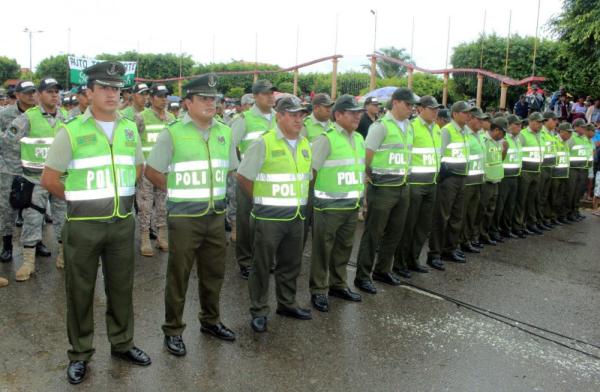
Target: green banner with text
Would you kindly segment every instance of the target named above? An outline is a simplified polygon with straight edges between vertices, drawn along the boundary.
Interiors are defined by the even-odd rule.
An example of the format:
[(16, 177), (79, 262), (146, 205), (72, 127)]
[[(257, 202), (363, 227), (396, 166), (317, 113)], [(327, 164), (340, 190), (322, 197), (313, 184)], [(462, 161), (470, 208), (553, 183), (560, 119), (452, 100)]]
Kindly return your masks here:
[[(79, 85), (87, 84), (87, 76), (82, 72), (84, 69), (104, 60), (81, 57), (68, 56), (70, 82)], [(124, 83), (126, 87), (133, 86), (137, 64), (137, 62), (120, 61), (125, 67)]]

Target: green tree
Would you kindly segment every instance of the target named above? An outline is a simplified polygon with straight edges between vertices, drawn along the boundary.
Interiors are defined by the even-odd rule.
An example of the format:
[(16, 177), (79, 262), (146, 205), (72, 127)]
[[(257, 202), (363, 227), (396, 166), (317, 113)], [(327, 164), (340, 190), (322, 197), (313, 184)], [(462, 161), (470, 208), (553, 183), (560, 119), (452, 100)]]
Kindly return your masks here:
[[(493, 34), (467, 43), (463, 43), (454, 48), (451, 61), (454, 68), (480, 68), (481, 46), (483, 42), (483, 69), (504, 75), (507, 39)], [(548, 78), (543, 87), (550, 92), (561, 83), (564, 66), (558, 58), (561, 51), (561, 43), (543, 39), (538, 41), (536, 61), (536, 75)], [(522, 37), (515, 35), (510, 38), (507, 76), (519, 80), (531, 76), (532, 72), (532, 60), (535, 37)], [(477, 78), (475, 74), (454, 74), (453, 78), (456, 85), (456, 90), (458, 94), (473, 98), (476, 94)], [(500, 87), (499, 82), (493, 79), (486, 78), (484, 82), (482, 106), (498, 105), (500, 94)], [(525, 92), (527, 86), (520, 86), (508, 88), (508, 105), (512, 105), (517, 100), (519, 95)]]
[(565, 66), (562, 83), (569, 90), (577, 94), (590, 94), (596, 96), (600, 96), (600, 77), (599, 73), (600, 65), (600, 0), (564, 0), (562, 12), (550, 22), (550, 27), (564, 46), (564, 50), (560, 54), (559, 59)]
[[(407, 75), (407, 67), (378, 58), (376, 62), (377, 76), (381, 78), (401, 77)], [(392, 46), (390, 47), (386, 47), (379, 49), (379, 52), (389, 57), (395, 58), (414, 65), (414, 61), (404, 48), (397, 48)], [(371, 65), (369, 64), (362, 65), (363, 69), (370, 70)]]
[(241, 98), (244, 94), (244, 89), (241, 87), (234, 87), (227, 91), (227, 93), (226, 96), (230, 98)]
[(9, 57), (0, 56), (0, 84), (3, 84), (6, 80), (11, 79), (15, 79), (19, 77), (20, 71), (20, 67), (16, 60), (8, 58)]
[(56, 55), (58, 56), (53, 56), (43, 59), (38, 65), (35, 72), (35, 78), (39, 80), (45, 77), (54, 77), (65, 89), (67, 86), (68, 62), (67, 55)]

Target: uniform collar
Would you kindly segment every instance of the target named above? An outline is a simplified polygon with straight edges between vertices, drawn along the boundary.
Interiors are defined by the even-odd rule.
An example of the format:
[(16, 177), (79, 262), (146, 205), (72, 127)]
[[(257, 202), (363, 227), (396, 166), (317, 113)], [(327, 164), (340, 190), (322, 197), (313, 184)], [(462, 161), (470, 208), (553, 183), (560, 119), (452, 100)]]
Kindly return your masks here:
[[(342, 133), (349, 138), (351, 137), (351, 135), (347, 130), (342, 127), (336, 122), (334, 122), (334, 128), (337, 132)], [(356, 132), (356, 131), (357, 130), (353, 131)]]
[[(195, 127), (199, 129), (195, 123), (193, 123), (193, 119), (191, 117), (187, 111), (182, 118), (181, 121), (184, 125), (186, 125), (190, 122), (194, 124)], [(211, 129), (216, 123), (217, 122), (214, 117), (211, 120), (211, 121), (210, 125), (208, 129)]]
[[(267, 115), (261, 111), (257, 106), (255, 103), (251, 108), (250, 111), (259, 116), (264, 117)], [(271, 109), (271, 113), (270, 114), (271, 116), (275, 115), (275, 110), (273, 109)]]
[[(324, 123), (320, 121), (314, 116), (314, 113), (312, 113), (306, 118), (314, 124), (317, 125), (321, 125)], [(330, 122), (329, 120), (328, 120), (326, 122), (329, 126)]]
[[(284, 139), (285, 137), (284, 135), (278, 126), (277, 124), (275, 127), (276, 138), (279, 140), (280, 139)], [(298, 137), (297, 141), (299, 142), (306, 137), (301, 132)]]
[(454, 128), (458, 130), (463, 133), (463, 134), (467, 132), (467, 130), (471, 130), (470, 129), (466, 124), (462, 127), (461, 127), (452, 119), (450, 123), (454, 126)]
[[(84, 122), (88, 121), (90, 118), (94, 118), (93, 115), (91, 111), (91, 105), (89, 105), (85, 112), (81, 115), (81, 121)], [(120, 112), (116, 110), (115, 115), (115, 122), (118, 122), (123, 118)]]

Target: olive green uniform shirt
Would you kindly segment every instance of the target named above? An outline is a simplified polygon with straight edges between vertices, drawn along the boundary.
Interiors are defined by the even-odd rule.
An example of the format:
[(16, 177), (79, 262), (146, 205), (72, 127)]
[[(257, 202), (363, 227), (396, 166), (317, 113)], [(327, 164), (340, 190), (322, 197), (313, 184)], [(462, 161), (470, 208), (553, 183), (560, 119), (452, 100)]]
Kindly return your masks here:
[[(246, 134), (246, 122), (243, 114), (234, 119), (231, 124), (232, 134), (232, 141), (233, 145), (237, 148), (239, 144), (244, 138)], [(272, 108), (270, 115), (261, 112), (259, 108), (254, 104), (249, 110), (258, 116), (262, 116), (269, 122), (273, 119), (276, 113)]]

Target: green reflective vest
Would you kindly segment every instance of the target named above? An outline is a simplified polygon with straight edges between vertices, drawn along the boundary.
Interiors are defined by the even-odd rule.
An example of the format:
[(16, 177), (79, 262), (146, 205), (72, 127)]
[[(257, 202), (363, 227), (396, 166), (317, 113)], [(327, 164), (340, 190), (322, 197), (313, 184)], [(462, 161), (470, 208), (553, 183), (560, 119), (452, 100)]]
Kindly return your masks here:
[(330, 153), (321, 167), (318, 171), (314, 189), (314, 209), (319, 210), (351, 210), (359, 207), (364, 193), (365, 152), (364, 140), (361, 134), (355, 131), (351, 134), (355, 147), (352, 146), (345, 134), (332, 127), (325, 135), (330, 142)]
[(532, 131), (528, 127), (520, 133), (525, 141), (522, 144), (522, 171), (529, 172), (540, 172), (541, 162), (542, 164), (543, 151), (540, 136)]
[(470, 131), (466, 136), (467, 140), (469, 153), (468, 158), (468, 168), (467, 177), (465, 181), (465, 185), (473, 185), (482, 184), (484, 180), (484, 169), (485, 151), (484, 144), (479, 134)]
[(374, 154), (371, 164), (371, 175), (370, 182), (376, 186), (401, 186), (406, 184), (409, 172), (410, 155), (413, 139), (412, 125), (408, 126), (405, 133), (401, 130), (396, 122), (390, 115), (379, 120), (385, 126), (387, 133), (382, 143)]
[(210, 130), (208, 141), (205, 140), (192, 121), (185, 124), (178, 120), (168, 126), (168, 131), (171, 137), (173, 145), (173, 154), (167, 177), (167, 208), (169, 212), (169, 217), (183, 217), (204, 216), (212, 210), (217, 214), (224, 213), (226, 206), (225, 200), (227, 175), (229, 168), (229, 157), (231, 145), (231, 129), (217, 120)]
[(552, 178), (569, 178), (569, 167), (570, 163), (569, 156), (569, 152), (570, 148), (566, 141), (562, 141), (558, 135), (559, 140), (556, 144), (557, 148), (557, 161), (556, 165), (552, 169)]
[(557, 143), (556, 137), (549, 132), (544, 126), (540, 132), (540, 139), (542, 144), (543, 150), (542, 167), (552, 167), (556, 165), (556, 161)]
[(443, 152), (441, 161), (445, 168), (452, 173), (457, 175), (466, 176), (468, 171), (468, 166), (469, 146), (465, 135), (458, 129), (456, 127), (454, 122), (450, 122), (441, 129), (446, 130), (450, 138), (450, 140)]
[(142, 149), (145, 159), (147, 159), (158, 138), (159, 134), (166, 128), (168, 124), (175, 120), (174, 115), (166, 111), (166, 121), (161, 120), (152, 109), (148, 108), (140, 113), (144, 124), (144, 131), (141, 137)]
[(304, 124), (307, 134), (308, 141), (312, 143), (318, 136), (328, 131), (328, 130), (332, 125), (331, 121), (327, 121), (327, 125), (324, 129), (322, 124), (314, 120), (311, 115), (304, 120)]
[(65, 181), (65, 197), (67, 201), (67, 220), (107, 220), (115, 217), (124, 218), (131, 215), (135, 192), (136, 172), (135, 159), (139, 136), (135, 123), (124, 118), (119, 119), (113, 131), (113, 141), (111, 146), (105, 134), (97, 125), (93, 117), (88, 118), (84, 123), (81, 115), (74, 118), (65, 124), (71, 143), (72, 157), (67, 169), (67, 175)]
[(586, 152), (587, 160), (586, 164), (586, 168), (592, 168), (593, 166), (594, 155), (595, 147), (591, 139), (584, 137), (584, 148)]
[(577, 169), (586, 169), (587, 160), (585, 146), (584, 142), (585, 136), (581, 136), (577, 134), (573, 133), (571, 137), (573, 143), (570, 149), (570, 168)]
[(484, 140), (485, 151), (484, 168), (485, 181), (495, 183), (500, 182), (504, 176), (502, 153), (502, 144), (496, 141), (490, 136), (488, 134), (484, 134), (480, 137)]
[(305, 219), (305, 211), (308, 197), (311, 168), (311, 152), (309, 142), (305, 137), (297, 140), (295, 160), (285, 139), (277, 137), (277, 133), (274, 129), (268, 132), (263, 133), (262, 137), (265, 145), (265, 155), (262, 167), (253, 184), (253, 193), (254, 203), (252, 214), (254, 218), (264, 220), (289, 221), (298, 217), (303, 220)]
[(412, 121), (413, 131), (413, 146), (411, 152), (411, 166), (408, 180), (410, 184), (420, 185), (431, 184), (435, 184), (440, 167), (441, 161), (441, 131), (438, 125), (434, 122), (430, 130), (424, 121), (419, 116)]
[(511, 135), (506, 135), (505, 140), (507, 141), (508, 147), (506, 155), (503, 162), (504, 177), (514, 177), (519, 176), (521, 172), (522, 162), (522, 158), (521, 143), (517, 135), (515, 138)]
[(61, 121), (57, 119), (55, 125), (51, 126), (47, 119), (43, 117), (40, 107), (36, 106), (28, 109), (25, 113), (30, 125), (30, 130), (27, 136), (20, 139), (20, 148), (21, 162), (23, 169), (25, 175), (38, 178), (40, 176), (44, 167), (49, 147), (51, 146), (57, 131), (62, 125)]
[(275, 114), (272, 114), (270, 123), (264, 116), (257, 115), (252, 110), (248, 110), (242, 113), (245, 123), (246, 129), (246, 133), (244, 137), (239, 143), (238, 148), (242, 157), (252, 143), (263, 135), (267, 131), (271, 129), (275, 126)]

